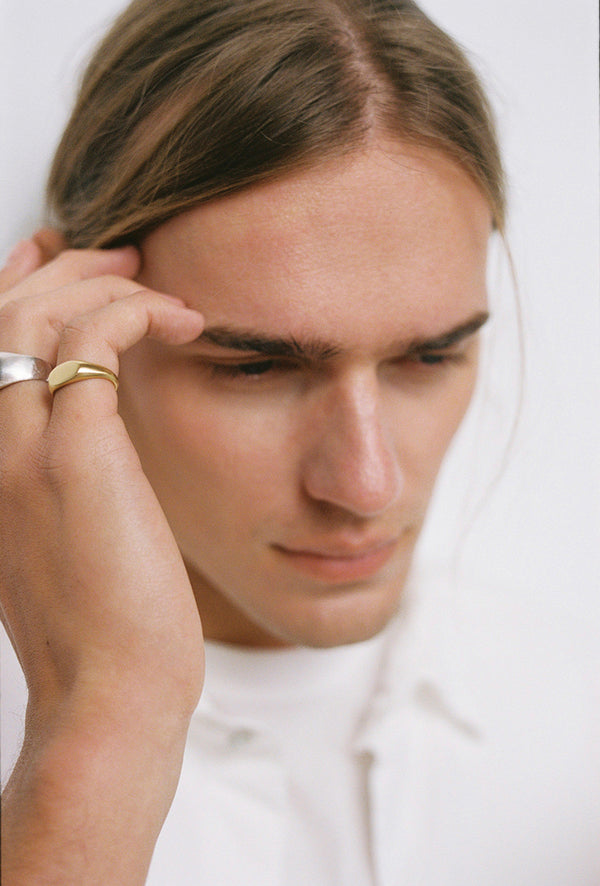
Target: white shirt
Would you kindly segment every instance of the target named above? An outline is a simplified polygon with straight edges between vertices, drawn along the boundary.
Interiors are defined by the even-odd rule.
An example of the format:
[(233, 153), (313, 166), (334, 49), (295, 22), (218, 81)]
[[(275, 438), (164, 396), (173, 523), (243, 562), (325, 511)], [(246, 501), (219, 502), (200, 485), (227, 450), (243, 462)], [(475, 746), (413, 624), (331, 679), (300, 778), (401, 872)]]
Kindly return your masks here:
[[(335, 675), (323, 673), (324, 697), (344, 672), (354, 695), (356, 666), (364, 655), (367, 677), (359, 684), (357, 706), (344, 706), (348, 723), (362, 722), (336, 777), (323, 783), (322, 834), (337, 835), (330, 855), (317, 852), (303, 863), (297, 769), (303, 769), (285, 743), (294, 728), (280, 730), (277, 717), (290, 717), (290, 699), (285, 696), (285, 653), (262, 653), (263, 660), (238, 650), (228, 662), (228, 651), (208, 648), (207, 690), (192, 722), (179, 790), (157, 846), (148, 882), (149, 886), (284, 886), (299, 883), (339, 886), (600, 886), (600, 765), (592, 697), (579, 661), (534, 619), (482, 587), (482, 608), (459, 633), (452, 625), (452, 606), (445, 580), (432, 585), (415, 600), (410, 592), (396, 621), (375, 644), (344, 661), (329, 649)], [(305, 650), (306, 686), (315, 689), (319, 652)], [(348, 779), (347, 814), (340, 816), (337, 789), (343, 772), (354, 774)], [(258, 676), (266, 690), (244, 700), (244, 683), (249, 693)], [(241, 682), (230, 668), (246, 661), (249, 668)], [(279, 670), (270, 692), (266, 683), (275, 663)], [(292, 680), (290, 692), (297, 699), (302, 681)], [(368, 689), (363, 717), (360, 694)], [(353, 863), (343, 865), (345, 850)]]
[(248, 737), (255, 733), (269, 734), (277, 749), (285, 777), (287, 802), (285, 856), (286, 886), (328, 886), (333, 882), (372, 883), (371, 856), (368, 835), (369, 813), (365, 788), (369, 763), (364, 755), (356, 753), (356, 741), (377, 683), (386, 636), (381, 635), (366, 642), (329, 649), (250, 650), (207, 643), (207, 683), (205, 691), (212, 705), (229, 716), (253, 725)]

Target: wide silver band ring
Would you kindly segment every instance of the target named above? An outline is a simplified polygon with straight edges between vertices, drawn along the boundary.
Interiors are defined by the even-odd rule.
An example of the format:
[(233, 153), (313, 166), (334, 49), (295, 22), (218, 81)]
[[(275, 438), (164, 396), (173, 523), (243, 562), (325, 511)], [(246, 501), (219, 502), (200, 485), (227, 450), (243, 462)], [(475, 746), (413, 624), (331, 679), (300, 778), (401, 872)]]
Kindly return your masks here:
[(31, 356), (0, 351), (0, 389), (18, 382), (34, 380), (46, 381), (53, 367), (44, 360)]

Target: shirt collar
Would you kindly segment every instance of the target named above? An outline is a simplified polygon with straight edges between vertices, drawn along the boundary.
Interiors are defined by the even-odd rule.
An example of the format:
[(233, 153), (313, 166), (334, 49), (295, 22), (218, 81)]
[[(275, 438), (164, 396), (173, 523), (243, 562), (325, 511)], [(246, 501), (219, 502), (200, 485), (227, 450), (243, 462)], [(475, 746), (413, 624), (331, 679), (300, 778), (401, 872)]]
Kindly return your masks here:
[[(420, 564), (414, 566), (404, 589), (398, 613), (385, 629), (381, 666), (374, 696), (354, 745), (359, 752), (375, 750), (382, 736), (391, 732), (396, 718), (405, 718), (408, 710), (420, 709), (440, 717), (448, 726), (472, 740), (483, 739), (483, 725), (470, 685), (473, 668), (469, 661), (469, 643), (465, 640), (456, 616), (456, 579), (451, 570), (440, 567), (425, 567)], [(237, 716), (228, 717), (213, 700), (210, 692), (204, 692), (192, 724), (193, 729), (224, 735), (239, 728), (242, 718)]]
[(455, 580), (450, 570), (414, 567), (404, 590), (400, 607), (396, 617), (387, 629), (388, 634), (377, 691), (358, 744), (364, 750), (370, 747), (393, 718), (405, 716), (409, 708), (425, 710), (438, 716), (451, 728), (461, 732), (467, 739), (482, 740), (483, 730), (475, 700), (471, 691), (468, 646), (457, 622), (453, 593)]

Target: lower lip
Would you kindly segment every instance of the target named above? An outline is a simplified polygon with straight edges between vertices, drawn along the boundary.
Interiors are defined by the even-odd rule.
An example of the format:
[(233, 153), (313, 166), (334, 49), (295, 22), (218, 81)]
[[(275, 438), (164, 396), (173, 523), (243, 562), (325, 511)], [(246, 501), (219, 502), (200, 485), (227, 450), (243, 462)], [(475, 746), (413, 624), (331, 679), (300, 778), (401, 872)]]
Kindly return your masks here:
[(282, 555), (299, 571), (312, 577), (330, 583), (346, 583), (372, 577), (389, 561), (393, 554), (396, 546), (396, 542), (392, 542), (364, 555), (355, 557), (333, 557), (307, 552), (298, 552), (279, 547), (275, 549)]

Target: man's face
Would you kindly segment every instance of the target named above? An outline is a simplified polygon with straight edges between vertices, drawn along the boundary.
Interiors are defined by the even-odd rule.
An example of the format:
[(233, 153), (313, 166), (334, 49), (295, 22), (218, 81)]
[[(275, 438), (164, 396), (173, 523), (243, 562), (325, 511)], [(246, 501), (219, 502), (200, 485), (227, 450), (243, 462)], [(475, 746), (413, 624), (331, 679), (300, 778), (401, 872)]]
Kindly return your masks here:
[(207, 331), (197, 343), (173, 348), (146, 339), (124, 356), (122, 367), (121, 410), (149, 478), (163, 506), (186, 562), (207, 637), (249, 645), (300, 644), (324, 646), (364, 640), (383, 627), (396, 609), (441, 460), (469, 402), (477, 371), (477, 330), (486, 313), (485, 267), (491, 217), (486, 201), (466, 173), (439, 153), (381, 140), (364, 151), (194, 209), (162, 225), (143, 242), (143, 283), (179, 297), (205, 314)]

